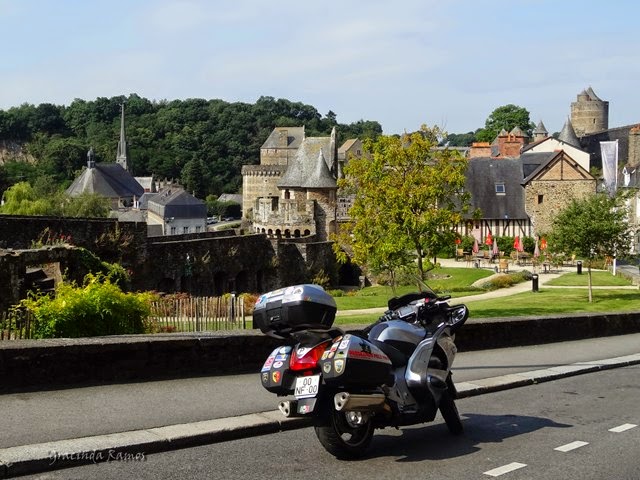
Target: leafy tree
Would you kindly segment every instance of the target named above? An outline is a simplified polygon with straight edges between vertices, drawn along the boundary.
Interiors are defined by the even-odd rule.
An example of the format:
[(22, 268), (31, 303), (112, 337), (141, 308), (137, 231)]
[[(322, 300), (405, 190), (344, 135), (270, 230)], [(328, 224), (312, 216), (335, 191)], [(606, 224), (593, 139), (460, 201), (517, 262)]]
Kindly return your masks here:
[(447, 145), (453, 147), (467, 147), (472, 145), (476, 138), (474, 132), (469, 132), (462, 134), (448, 134), (445, 139), (441, 142), (443, 145)]
[(443, 246), (452, 244), (455, 236), (454, 228), (462, 219), (462, 214), (468, 207), (468, 193), (460, 193), (464, 187), (467, 162), (456, 150), (435, 150), (440, 132), (436, 127), (430, 128), (423, 126), (419, 132), (398, 136), (380, 136), (377, 141), (366, 141), (364, 147), (369, 155), (351, 160), (345, 170), (345, 178), (339, 182), (339, 186), (356, 197), (350, 212), (351, 220), (338, 236), (335, 249), (338, 257), (345, 261), (346, 255), (342, 249), (349, 251), (356, 263), (365, 264), (378, 271), (386, 270), (392, 272), (400, 266), (411, 265), (416, 258), (419, 275), (424, 279), (425, 271), (424, 258), (431, 259)]
[(486, 120), (484, 128), (476, 133), (476, 137), (478, 141), (488, 142), (492, 142), (501, 130), (510, 131), (517, 126), (527, 135), (530, 137), (535, 126), (530, 120), (530, 115), (527, 109), (512, 104), (508, 104), (497, 108), (492, 112)]
[(589, 302), (593, 302), (592, 291), (591, 263), (598, 256), (613, 256), (628, 250), (630, 238), (627, 221), (627, 210), (624, 206), (624, 200), (623, 196), (610, 197), (606, 194), (600, 193), (581, 200), (573, 200), (571, 204), (557, 215), (553, 223), (553, 228), (550, 240), (556, 251), (563, 251), (567, 253), (574, 253), (587, 260), (588, 280), (588, 292)]

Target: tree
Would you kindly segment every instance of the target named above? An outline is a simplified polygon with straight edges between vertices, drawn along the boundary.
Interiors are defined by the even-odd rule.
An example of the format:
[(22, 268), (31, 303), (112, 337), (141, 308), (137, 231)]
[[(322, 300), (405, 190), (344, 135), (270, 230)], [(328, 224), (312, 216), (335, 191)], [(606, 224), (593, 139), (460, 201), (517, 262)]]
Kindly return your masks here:
[(628, 231), (627, 216), (627, 211), (624, 205), (622, 196), (610, 197), (604, 193), (600, 193), (581, 200), (573, 200), (571, 204), (559, 213), (554, 220), (552, 234), (550, 240), (556, 250), (576, 254), (587, 260), (588, 278), (588, 292), (589, 302), (592, 302), (592, 287), (591, 266), (594, 259), (599, 256), (612, 256), (628, 250), (630, 236)]
[(497, 108), (492, 112), (486, 120), (484, 128), (476, 133), (476, 140), (484, 142), (492, 142), (502, 129), (510, 131), (517, 126), (528, 136), (530, 137), (535, 126), (530, 122), (530, 115), (527, 109), (512, 104), (508, 104)]
[(342, 248), (349, 251), (356, 263), (365, 264), (378, 271), (385, 270), (392, 272), (400, 266), (407, 266), (416, 261), (421, 280), (425, 277), (424, 257), (430, 259), (444, 246), (453, 244), (455, 226), (460, 222), (469, 202), (468, 193), (463, 193), (467, 161), (456, 150), (435, 150), (441, 131), (423, 126), (419, 132), (398, 136), (380, 136), (377, 141), (366, 140), (364, 148), (368, 155), (351, 160), (345, 170), (345, 177), (338, 185), (355, 196), (353, 207), (349, 210), (350, 220), (345, 228), (337, 237), (335, 249), (339, 258), (346, 259)]

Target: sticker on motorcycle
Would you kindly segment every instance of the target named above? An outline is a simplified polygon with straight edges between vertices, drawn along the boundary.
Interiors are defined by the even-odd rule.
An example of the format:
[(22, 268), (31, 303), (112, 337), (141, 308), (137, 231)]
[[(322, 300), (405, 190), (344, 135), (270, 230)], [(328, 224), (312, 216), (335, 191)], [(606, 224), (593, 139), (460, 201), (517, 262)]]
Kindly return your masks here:
[(285, 354), (279, 354), (275, 357), (275, 361), (278, 362), (278, 361), (282, 362), (287, 360), (288, 356)]
[(292, 347), (288, 346), (282, 346), (278, 351), (279, 354), (288, 354), (292, 349)]
[(273, 364), (273, 368), (279, 369), (280, 368), (283, 366), (283, 362), (279, 361), (278, 361), (274, 363)]
[(326, 374), (330, 373), (331, 369), (331, 363), (329, 362), (327, 362), (323, 364), (323, 372)]
[(264, 372), (263, 374), (262, 372), (262, 383), (266, 385), (267, 384), (269, 380), (269, 376), (268, 372)]
[(339, 345), (339, 349), (342, 350), (346, 349), (348, 347), (350, 338), (350, 335), (346, 335)]
[(275, 358), (275, 356), (271, 356), (267, 358), (261, 370), (262, 372), (270, 370), (270, 369), (274, 362)]
[(281, 372), (279, 371), (274, 371), (272, 374), (272, 378), (274, 383), (278, 384), (280, 382), (281, 378)]
[(341, 375), (344, 370), (344, 360), (340, 360), (338, 359), (334, 361), (334, 368), (337, 375)]
[(354, 345), (355, 342), (350, 345), (350, 349), (348, 351), (347, 356), (356, 359), (361, 359), (368, 360), (377, 361), (390, 364), (391, 362), (387, 356), (380, 350), (374, 346), (362, 340), (357, 345), (358, 349), (354, 348), (356, 345)]

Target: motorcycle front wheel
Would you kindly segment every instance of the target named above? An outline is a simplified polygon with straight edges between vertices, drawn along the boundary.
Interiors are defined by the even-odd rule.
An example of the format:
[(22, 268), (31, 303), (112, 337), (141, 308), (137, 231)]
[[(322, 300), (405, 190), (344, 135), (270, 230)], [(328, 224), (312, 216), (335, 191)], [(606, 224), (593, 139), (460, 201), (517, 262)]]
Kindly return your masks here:
[(369, 445), (373, 437), (374, 427), (370, 418), (363, 418), (361, 413), (357, 412), (340, 412), (331, 407), (327, 421), (320, 425), (315, 426), (315, 431), (318, 438), (323, 447), (330, 453), (339, 459), (348, 459), (357, 458), (363, 456)]

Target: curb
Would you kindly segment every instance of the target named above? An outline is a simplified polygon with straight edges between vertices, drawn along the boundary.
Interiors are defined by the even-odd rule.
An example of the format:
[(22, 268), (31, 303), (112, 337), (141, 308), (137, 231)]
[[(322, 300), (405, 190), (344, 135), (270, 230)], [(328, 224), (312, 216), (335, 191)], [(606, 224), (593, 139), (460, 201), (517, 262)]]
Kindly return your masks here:
[[(286, 418), (278, 411), (268, 411), (233, 417), (133, 431), (94, 436), (0, 449), (0, 479), (94, 463), (116, 461), (143, 461), (148, 454), (173, 450), (304, 428), (312, 425), (309, 418)], [(459, 398), (465, 398), (594, 372), (640, 364), (640, 353), (608, 359), (578, 363), (456, 384)]]

